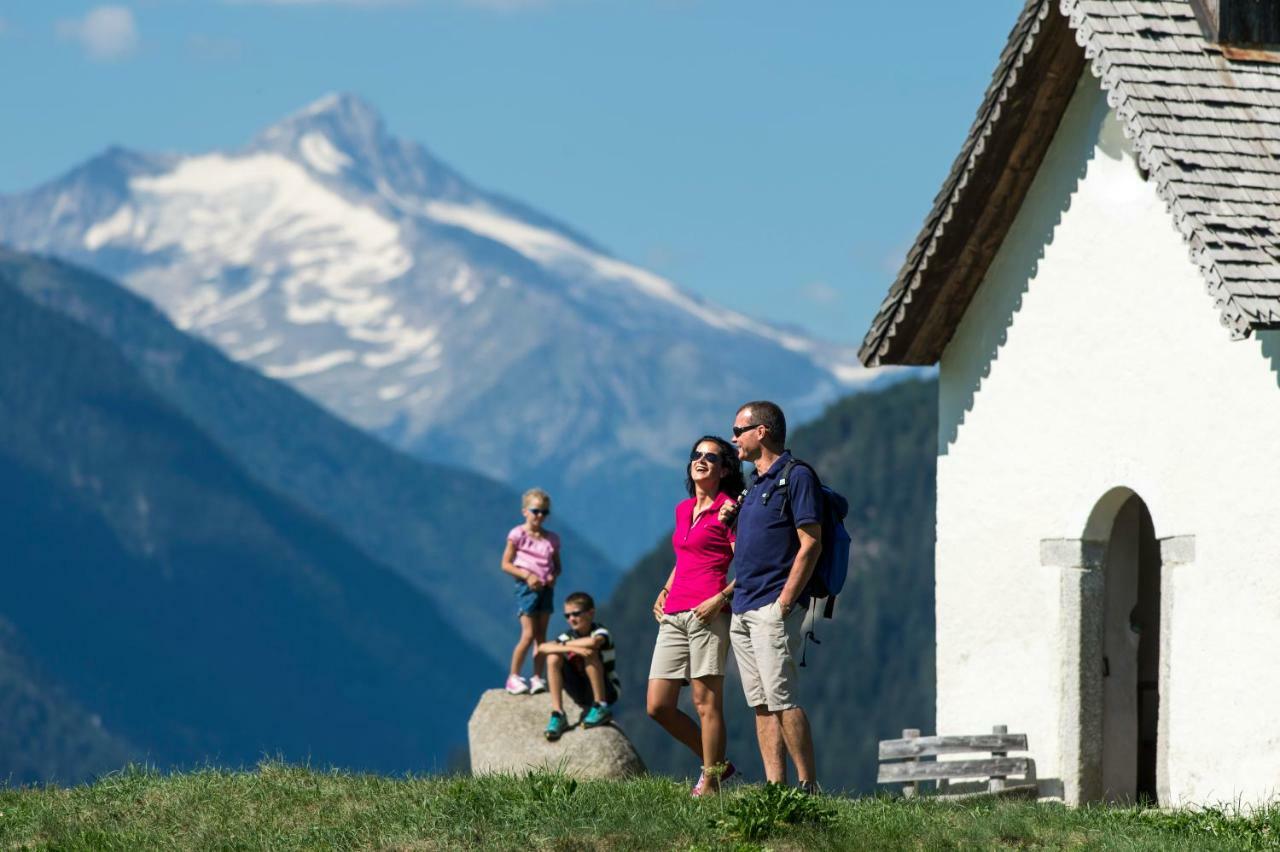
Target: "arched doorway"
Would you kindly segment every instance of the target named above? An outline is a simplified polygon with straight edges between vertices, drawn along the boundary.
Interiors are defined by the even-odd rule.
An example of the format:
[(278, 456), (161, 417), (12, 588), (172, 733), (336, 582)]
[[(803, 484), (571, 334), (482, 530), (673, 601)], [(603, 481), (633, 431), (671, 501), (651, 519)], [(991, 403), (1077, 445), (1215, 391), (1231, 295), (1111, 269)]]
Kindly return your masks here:
[(1102, 574), (1101, 616), (1102, 644), (1101, 689), (1088, 691), (1100, 698), (1102, 798), (1109, 801), (1157, 800), (1157, 763), (1159, 728), (1161, 581), (1161, 559), (1151, 515), (1143, 499), (1131, 493), (1116, 512), (1107, 541)]
[(1175, 577), (1195, 563), (1195, 535), (1176, 535), (1156, 539), (1152, 516), (1145, 502), (1131, 489), (1117, 486), (1095, 503), (1080, 539), (1042, 539), (1040, 564), (1056, 568), (1060, 579), (1059, 619), (1060, 657), (1059, 753), (1062, 796), (1070, 805), (1105, 800), (1173, 802), (1177, 794), (1169, 787), (1169, 694)]

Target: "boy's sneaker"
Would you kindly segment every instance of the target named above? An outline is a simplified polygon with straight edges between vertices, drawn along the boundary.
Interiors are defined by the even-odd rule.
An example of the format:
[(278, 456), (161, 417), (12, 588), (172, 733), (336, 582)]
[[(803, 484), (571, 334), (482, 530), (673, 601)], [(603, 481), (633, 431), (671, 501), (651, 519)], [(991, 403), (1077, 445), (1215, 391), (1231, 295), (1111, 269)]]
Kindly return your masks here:
[(568, 728), (567, 718), (564, 713), (557, 711), (553, 711), (551, 715), (545, 730), (545, 736), (548, 741), (557, 741)]
[(529, 694), (540, 694), (548, 691), (548, 684), (541, 676), (533, 675), (529, 682)]
[(582, 722), (583, 728), (591, 728), (605, 724), (611, 721), (612, 717), (612, 711), (608, 704), (594, 703), (584, 716)]
[[(698, 781), (691, 790), (690, 795), (693, 797), (700, 797), (714, 791), (708, 788), (708, 781), (705, 769), (700, 775)], [(732, 762), (727, 761), (725, 767), (719, 779), (721, 785), (736, 774), (736, 768)]]
[(506, 679), (505, 690), (512, 695), (528, 694), (530, 690), (529, 685), (521, 675), (513, 674)]

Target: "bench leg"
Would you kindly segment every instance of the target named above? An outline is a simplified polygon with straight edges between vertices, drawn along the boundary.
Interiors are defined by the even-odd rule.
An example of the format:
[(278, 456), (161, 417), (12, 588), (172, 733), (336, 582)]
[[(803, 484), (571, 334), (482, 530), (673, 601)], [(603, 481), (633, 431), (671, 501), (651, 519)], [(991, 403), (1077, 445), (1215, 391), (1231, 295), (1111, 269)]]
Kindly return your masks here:
[[(988, 791), (992, 793), (997, 793), (1004, 790), (1006, 780), (1005, 776), (993, 776), (989, 779), (988, 786)], [(997, 735), (1006, 735), (1008, 730), (1006, 725), (998, 725), (993, 727), (992, 732)], [(1007, 752), (998, 752), (992, 751), (992, 758), (1001, 758), (1009, 756)]]
[[(916, 796), (918, 791), (916, 782), (908, 782), (903, 785), (903, 798), (912, 798)], [(920, 736), (920, 729), (903, 729), (902, 736), (903, 739), (914, 739)], [(918, 762), (918, 758), (911, 757), (904, 762), (911, 763)]]

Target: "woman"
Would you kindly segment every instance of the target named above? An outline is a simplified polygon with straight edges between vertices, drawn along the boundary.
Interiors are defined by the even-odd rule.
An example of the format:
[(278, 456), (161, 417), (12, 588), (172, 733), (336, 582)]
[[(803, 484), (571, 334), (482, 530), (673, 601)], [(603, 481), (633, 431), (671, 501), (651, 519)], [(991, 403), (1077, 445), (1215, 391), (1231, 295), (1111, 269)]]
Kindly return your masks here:
[[(725, 611), (733, 586), (725, 580), (733, 557), (734, 535), (717, 517), (722, 503), (739, 495), (745, 485), (735, 449), (725, 440), (707, 435), (694, 443), (686, 471), (686, 487), (690, 498), (676, 505), (673, 540), (676, 562), (654, 604), (653, 612), (660, 625), (651, 667), (647, 698), (647, 713), (699, 758), (703, 769), (691, 795), (698, 796), (719, 791), (719, 783), (735, 772), (732, 763), (724, 763), (725, 733), (723, 718), (723, 692), (725, 665), (729, 644), (729, 613)], [(677, 707), (680, 691), (685, 683), (692, 683), (692, 697), (701, 725)]]

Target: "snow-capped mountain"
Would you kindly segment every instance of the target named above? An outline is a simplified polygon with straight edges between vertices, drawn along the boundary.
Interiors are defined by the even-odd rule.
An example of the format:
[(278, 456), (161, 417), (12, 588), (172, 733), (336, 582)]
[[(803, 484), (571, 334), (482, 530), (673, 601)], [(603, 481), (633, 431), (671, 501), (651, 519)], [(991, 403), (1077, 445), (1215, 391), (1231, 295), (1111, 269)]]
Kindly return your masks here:
[(21, 249), (58, 255), (114, 277), (160, 306), (182, 328), (208, 339), (235, 358), (298, 388), (340, 415), (425, 458), (471, 467), (519, 486), (544, 485), (579, 528), (625, 563), (661, 531), (680, 492), (683, 453), (698, 434), (726, 431), (737, 402), (774, 397), (799, 421), (841, 392), (872, 380), (851, 349), (818, 342), (699, 299), (660, 276), (613, 256), (583, 235), (523, 205), (477, 188), (415, 143), (392, 138), (371, 106), (351, 95), (330, 95), (269, 128), (241, 150), (189, 155), (150, 155), (113, 148), (58, 179), (24, 194), (0, 198), (0, 240)]

